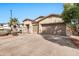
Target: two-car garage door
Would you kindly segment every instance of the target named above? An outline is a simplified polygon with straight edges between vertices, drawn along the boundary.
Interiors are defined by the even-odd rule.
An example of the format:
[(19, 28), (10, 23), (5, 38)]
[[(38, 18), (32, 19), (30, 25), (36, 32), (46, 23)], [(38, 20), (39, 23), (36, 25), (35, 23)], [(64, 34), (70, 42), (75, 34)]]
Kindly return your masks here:
[(60, 35), (66, 35), (66, 25), (63, 23), (59, 23), (55, 24), (42, 24), (42, 34), (47, 34)]

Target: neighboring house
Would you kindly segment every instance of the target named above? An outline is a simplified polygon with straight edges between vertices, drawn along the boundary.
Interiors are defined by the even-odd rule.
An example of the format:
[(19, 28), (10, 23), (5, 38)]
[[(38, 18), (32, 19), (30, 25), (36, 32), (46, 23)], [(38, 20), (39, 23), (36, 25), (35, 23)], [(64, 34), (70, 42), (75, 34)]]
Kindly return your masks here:
[(7, 24), (9, 23), (0, 23), (0, 29), (7, 29), (11, 30), (11, 27)]
[[(53, 34), (53, 35), (66, 35), (66, 25), (62, 19), (59, 15), (53, 14), (47, 16), (41, 16), (35, 19), (34, 21), (28, 19), (28, 20), (26, 20), (24, 21), (24, 25), (27, 26), (27, 29), (26, 29), (28, 33), (28, 30), (29, 30), (30, 33)], [(27, 29), (29, 29), (27, 30)], [(30, 31), (31, 31), (31, 32)]]
[(5, 23), (7, 24), (3, 24), (3, 28), (6, 29), (7, 29), (11, 30), (11, 26), (10, 28), (9, 24)]

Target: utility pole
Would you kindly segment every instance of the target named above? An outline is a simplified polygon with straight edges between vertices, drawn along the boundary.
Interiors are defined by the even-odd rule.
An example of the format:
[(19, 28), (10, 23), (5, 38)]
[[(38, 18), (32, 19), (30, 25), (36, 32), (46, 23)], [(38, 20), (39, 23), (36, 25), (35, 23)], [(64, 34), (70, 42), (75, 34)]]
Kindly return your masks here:
[(10, 16), (12, 20), (12, 10), (10, 10)]

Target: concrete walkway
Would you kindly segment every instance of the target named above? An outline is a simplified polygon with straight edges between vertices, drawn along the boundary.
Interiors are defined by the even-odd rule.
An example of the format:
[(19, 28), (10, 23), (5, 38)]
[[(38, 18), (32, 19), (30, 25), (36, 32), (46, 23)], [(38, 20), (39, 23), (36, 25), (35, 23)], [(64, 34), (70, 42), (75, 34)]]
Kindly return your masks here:
[[(12, 36), (0, 37), (0, 55), (5, 56), (5, 55), (9, 56), (7, 55), (12, 56), (46, 56), (47, 55), (49, 56), (53, 56), (66, 55), (64, 56), (69, 55), (79, 55), (79, 50), (75, 48), (75, 47), (72, 42), (68, 40), (70, 39), (69, 38), (61, 36), (54, 36), (44, 35), (30, 34), (22, 34), (18, 36)], [(74, 47), (68, 46), (69, 44), (73, 46), (74, 46)], [(65, 39), (64, 40), (64, 41), (61, 40)], [(58, 42), (59, 43), (56, 42), (57, 40)], [(53, 40), (55, 41), (50, 41)], [(58, 44), (61, 43), (63, 44)], [(63, 45), (66, 44), (68, 45)], [(65, 43), (62, 43), (63, 42)]]

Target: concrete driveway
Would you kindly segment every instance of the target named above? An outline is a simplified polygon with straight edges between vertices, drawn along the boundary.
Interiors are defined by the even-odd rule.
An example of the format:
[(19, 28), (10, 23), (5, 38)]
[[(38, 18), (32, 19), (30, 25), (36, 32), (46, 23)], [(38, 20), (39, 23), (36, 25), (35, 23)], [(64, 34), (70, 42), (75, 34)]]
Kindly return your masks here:
[(0, 55), (5, 56), (5, 55), (8, 56), (8, 55), (11, 56), (58, 56), (63, 55), (61, 56), (66, 55), (64, 56), (69, 55), (79, 55), (79, 51), (76, 47), (68, 37), (60, 36), (46, 35), (31, 34), (21, 34), (18, 36), (10, 36), (12, 35), (0, 37)]

